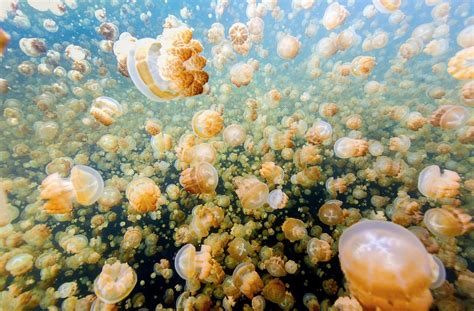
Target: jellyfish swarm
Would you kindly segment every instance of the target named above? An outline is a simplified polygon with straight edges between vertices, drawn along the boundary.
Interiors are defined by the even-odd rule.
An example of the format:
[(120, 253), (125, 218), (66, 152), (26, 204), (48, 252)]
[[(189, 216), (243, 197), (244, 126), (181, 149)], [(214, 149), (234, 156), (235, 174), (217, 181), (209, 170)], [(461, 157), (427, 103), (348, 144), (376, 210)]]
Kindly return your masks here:
[(460, 184), (461, 179), (457, 172), (446, 170), (442, 173), (438, 165), (431, 165), (422, 170), (419, 175), (418, 180), (418, 190), (425, 196), (432, 199), (438, 199), (453, 198), (459, 194)]
[(345, 230), (339, 240), (339, 257), (342, 270), (348, 282), (351, 294), (356, 297), (363, 307), (368, 309), (395, 310), (428, 310), (433, 300), (429, 288), (441, 284), (444, 277), (444, 267), (429, 254), (416, 236), (403, 227), (390, 222), (373, 220), (365, 220), (354, 225)]
[(113, 264), (105, 264), (103, 267), (101, 272), (94, 282), (94, 291), (97, 297), (103, 302), (107, 304), (114, 304), (120, 302), (128, 296), (135, 286), (137, 281), (137, 276), (134, 270), (128, 264), (117, 261)]
[(100, 174), (95, 170), (87, 166), (79, 165), (75, 165), (71, 170), (70, 178), (61, 178), (58, 173), (51, 174), (42, 181), (41, 188), (40, 197), (48, 202), (42, 207), (50, 214), (62, 214), (69, 213), (72, 209), (73, 200), (81, 205), (86, 206), (94, 204), (102, 195), (104, 187), (104, 183)]
[(131, 79), (140, 92), (153, 101), (167, 101), (178, 98), (198, 95), (204, 92), (204, 86), (207, 82), (209, 77), (207, 73), (203, 70), (206, 64), (206, 58), (200, 55), (203, 49), (199, 41), (192, 39), (193, 33), (191, 29), (172, 16), (167, 18), (167, 22), (165, 22), (163, 33), (156, 39), (147, 38), (141, 39), (135, 42), (126, 38), (132, 47), (125, 47), (129, 50), (127, 58), (127, 69)]

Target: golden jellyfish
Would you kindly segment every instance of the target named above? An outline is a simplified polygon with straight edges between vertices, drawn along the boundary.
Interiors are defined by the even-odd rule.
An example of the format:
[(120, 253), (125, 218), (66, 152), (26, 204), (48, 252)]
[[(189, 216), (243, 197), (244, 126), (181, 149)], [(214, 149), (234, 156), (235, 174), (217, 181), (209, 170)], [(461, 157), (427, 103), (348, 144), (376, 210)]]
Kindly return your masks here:
[(111, 305), (119, 302), (123, 300), (128, 296), (135, 286), (137, 282), (137, 275), (133, 268), (126, 263), (121, 263), (118, 261), (112, 264), (105, 264), (103, 267), (101, 272), (94, 282), (94, 291), (97, 297), (103, 302)]
[(329, 36), (331, 37), (325, 37), (319, 40), (316, 46), (316, 50), (317, 54), (325, 58), (329, 58), (335, 54), (338, 50), (338, 37), (334, 36)]
[(6, 263), (5, 267), (4, 267), (6, 271), (7, 271), (13, 276), (17, 276), (22, 275), (26, 273), (31, 270), (33, 266), (34, 258), (31, 254), (25, 253), (19, 253), (10, 258)]
[(75, 198), (78, 203), (84, 206), (88, 206), (94, 204), (101, 196), (103, 192), (104, 187), (104, 183), (102, 178), (100, 174), (95, 170), (90, 167), (82, 165), (75, 165), (71, 170), (70, 180), (74, 189), (75, 193)]
[(430, 208), (424, 215), (423, 221), (429, 231), (437, 236), (448, 237), (454, 237), (462, 235), (474, 229), (474, 224), (472, 221), (472, 217), (461, 209), (449, 206), (444, 206), (441, 208)]
[(153, 136), (150, 140), (151, 146), (153, 151), (153, 155), (156, 159), (160, 159), (164, 157), (166, 152), (170, 150), (172, 150), (171, 149), (173, 145), (172, 137), (168, 134), (162, 132), (158, 134)]
[(353, 28), (349, 28), (340, 32), (337, 37), (337, 46), (338, 50), (343, 51), (348, 49), (354, 45), (356, 44), (359, 39), (356, 33)]
[(10, 41), (10, 35), (2, 29), (0, 27), (0, 56), (3, 56), (6, 49)]
[(215, 136), (219, 134), (223, 128), (223, 118), (219, 112), (212, 110), (202, 110), (195, 113), (192, 119), (192, 127), (194, 132), (198, 137), (203, 138), (210, 138)]
[(338, 200), (331, 200), (326, 202), (319, 208), (318, 213), (318, 217), (321, 222), (327, 225), (332, 226), (337, 225), (342, 223), (344, 219), (343, 211), (341, 207), (342, 206), (342, 202)]
[(342, 270), (348, 282), (351, 294), (360, 302), (363, 307), (368, 309), (395, 310), (428, 310), (433, 300), (429, 289), (440, 286), (444, 282), (445, 271), (441, 262), (427, 252), (424, 246), (413, 233), (403, 227), (387, 221), (366, 220), (353, 225), (345, 230), (339, 240), (339, 257)]
[(345, 159), (348, 158), (363, 156), (367, 153), (369, 147), (368, 142), (362, 139), (354, 139), (347, 137), (342, 137), (335, 142), (334, 147), (334, 152), (337, 157)]
[(267, 202), (270, 207), (275, 210), (277, 209), (281, 209), (285, 208), (287, 204), (289, 199), (287, 195), (280, 189), (275, 189), (270, 192), (268, 196)]
[(192, 219), (190, 223), (189, 227), (193, 234), (195, 234), (198, 239), (209, 236), (209, 231), (211, 227), (218, 228), (224, 218), (224, 212), (221, 207), (210, 204), (206, 204), (204, 205), (199, 205), (194, 207), (192, 211)]
[(37, 57), (41, 55), (46, 53), (47, 49), (46, 46), (46, 42), (44, 39), (36, 38), (22, 38), (19, 42), (20, 49), (28, 56), (33, 57)]
[(355, 58), (354, 58), (352, 62), (351, 63), (351, 71), (354, 76), (359, 77), (364, 77), (369, 75), (375, 66), (376, 64), (375, 57), (367, 56), (359, 56)]
[(248, 39), (249, 35), (249, 31), (247, 26), (245, 24), (238, 22), (239, 23), (234, 23), (229, 29), (229, 36), (232, 43), (236, 45), (241, 45), (245, 43)]
[(42, 182), (40, 196), (42, 200), (47, 200), (43, 207), (46, 212), (50, 214), (66, 214), (72, 211), (73, 206), (74, 192), (72, 185), (69, 180), (65, 178), (61, 178), (58, 173), (54, 173), (45, 178)]
[(307, 233), (306, 224), (302, 221), (298, 219), (287, 217), (282, 226), (282, 230), (284, 234), (286, 239), (287, 239), (291, 242), (293, 242), (304, 239), (307, 235)]
[(254, 176), (247, 176), (245, 177), (237, 177), (233, 180), (236, 186), (236, 190), (235, 190), (243, 208), (244, 214), (253, 214), (255, 210), (259, 209), (267, 202), (269, 191), (268, 187), (265, 183), (261, 182)]
[(352, 115), (347, 118), (345, 123), (346, 127), (352, 130), (357, 130), (361, 128), (362, 124), (362, 118), (360, 115), (356, 114)]
[(474, 58), (474, 46), (472, 47), (466, 48), (460, 51), (454, 56), (449, 60), (448, 65), (448, 70), (447, 68), (448, 73), (452, 75), (455, 79), (460, 80), (467, 80), (474, 79), (474, 64), (471, 63)]
[(296, 184), (300, 185), (305, 188), (309, 188), (315, 185), (321, 178), (321, 170), (316, 166), (312, 166), (304, 169), (296, 174), (291, 176), (290, 180), (292, 184)]
[(219, 44), (224, 39), (225, 33), (225, 29), (223, 25), (219, 23), (213, 23), (207, 33), (207, 37), (209, 42), (212, 44)]
[(411, 142), (409, 137), (405, 135), (401, 135), (399, 136), (390, 138), (389, 143), (389, 150), (402, 153), (406, 153), (409, 149), (411, 145)]
[(318, 145), (323, 143), (331, 138), (333, 133), (332, 126), (327, 122), (319, 120), (319, 121), (315, 122), (312, 127), (308, 128), (307, 133), (306, 131), (305, 137), (308, 143), (315, 145)]
[(196, 278), (199, 280), (203, 280), (207, 278), (211, 273), (212, 265), (211, 247), (207, 245), (203, 244), (200, 251), (196, 251), (196, 248), (191, 244), (186, 244), (179, 250), (175, 257), (174, 265), (175, 269), (179, 276), (188, 282), (192, 281)]
[(392, 13), (396, 11), (400, 8), (402, 1), (400, 0), (372, 0), (373, 4), (378, 11), (382, 13), (387, 14)]
[(180, 183), (184, 188), (187, 192), (195, 194), (214, 194), (219, 180), (217, 170), (210, 163), (204, 162), (199, 162), (188, 168), (181, 173), (179, 180)]
[(108, 134), (101, 136), (101, 138), (97, 141), (97, 145), (103, 150), (106, 152), (112, 153), (116, 153), (118, 151), (119, 147), (118, 143), (120, 139), (116, 136)]
[(459, 194), (460, 184), (461, 179), (459, 175), (455, 172), (450, 170), (445, 170), (442, 174), (439, 166), (435, 165), (431, 165), (423, 169), (420, 173), (418, 177), (418, 190), (425, 196), (432, 199), (436, 199), (453, 198)]
[(267, 182), (267, 184), (271, 187), (275, 185), (280, 185), (284, 183), (284, 172), (282, 168), (274, 163), (275, 162), (268, 161), (270, 162), (263, 162), (260, 171), (259, 171), (261, 175)]
[(244, 239), (240, 237), (235, 237), (228, 245), (227, 252), (228, 252), (230, 256), (236, 260), (242, 261), (242, 260), (247, 258), (251, 250), (251, 244), (247, 241)]
[(424, 125), (428, 123), (428, 121), (421, 113), (417, 112), (411, 112), (404, 118), (404, 123), (408, 129), (415, 131), (417, 131), (423, 127)]
[(231, 124), (224, 129), (223, 133), (223, 137), (224, 141), (228, 146), (232, 147), (236, 147), (241, 145), (245, 142), (246, 138), (246, 132), (244, 128), (240, 125), (238, 124)]
[(129, 51), (127, 58), (127, 71), (134, 84), (140, 92), (153, 101), (167, 101), (181, 97), (188, 97), (198, 95), (204, 93), (204, 86), (208, 81), (209, 75), (203, 70), (208, 60), (199, 54), (204, 50), (200, 42), (192, 38), (193, 32), (187, 25), (179, 21), (173, 16), (169, 16), (165, 21), (163, 33), (156, 39), (146, 38), (135, 41), (128, 41), (132, 46), (128, 47)]
[(124, 112), (122, 105), (112, 98), (104, 96), (102, 96), (95, 99), (92, 104), (90, 111), (91, 115), (99, 122), (106, 126), (108, 126), (114, 123), (116, 118), (121, 116)]
[(295, 58), (299, 52), (301, 45), (300, 41), (295, 37), (288, 35), (284, 34), (278, 41), (277, 48), (277, 53), (279, 57), (283, 59), (288, 60)]
[(115, 41), (118, 37), (118, 32), (119, 32), (118, 28), (115, 24), (108, 22), (103, 22), (97, 29), (98, 34), (105, 38), (103, 39)]
[(161, 192), (159, 188), (151, 178), (145, 177), (135, 178), (127, 187), (126, 190), (126, 196), (130, 203), (132, 210), (136, 212), (141, 214), (154, 211), (156, 210), (160, 202)]
[(326, 8), (322, 21), (323, 26), (328, 30), (332, 30), (338, 27), (343, 24), (345, 20), (349, 15), (349, 11), (342, 5), (341, 5), (337, 2), (333, 2)]
[(423, 50), (424, 53), (433, 56), (438, 56), (443, 54), (447, 52), (449, 48), (449, 41), (446, 39), (436, 39), (431, 41), (427, 44)]
[(316, 238), (311, 238), (307, 244), (306, 251), (310, 260), (311, 264), (316, 264), (320, 262), (326, 262), (328, 261), (332, 258), (332, 254), (331, 245), (325, 240), (320, 239)]
[(232, 282), (237, 289), (248, 298), (251, 299), (255, 296), (254, 295), (262, 290), (264, 286), (263, 282), (258, 274), (255, 270), (255, 266), (249, 262), (245, 262), (239, 264), (234, 270), (232, 276)]
[(241, 62), (236, 64), (231, 67), (230, 72), (230, 79), (233, 84), (238, 87), (245, 86), (247, 86), (252, 81), (254, 70), (252, 66), (246, 63)]
[(474, 105), (474, 81), (469, 81), (462, 86), (461, 93), (461, 97), (465, 105), (473, 107)]
[(430, 117), (430, 122), (433, 126), (442, 128), (443, 129), (455, 129), (461, 127), (466, 121), (469, 117), (469, 111), (465, 107), (454, 105), (442, 105), (435, 111), (434, 111)]
[(456, 41), (457, 39), (457, 44), (463, 48), (468, 48), (474, 46), (474, 35), (473, 37), (474, 29), (474, 25), (470, 25), (466, 27), (457, 35)]

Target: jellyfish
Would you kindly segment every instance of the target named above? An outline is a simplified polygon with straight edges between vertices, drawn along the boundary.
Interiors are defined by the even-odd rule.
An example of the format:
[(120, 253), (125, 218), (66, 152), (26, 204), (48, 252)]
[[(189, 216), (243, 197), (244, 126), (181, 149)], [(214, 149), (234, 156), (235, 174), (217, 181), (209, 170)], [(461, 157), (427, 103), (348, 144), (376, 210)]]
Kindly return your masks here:
[(10, 35), (2, 29), (0, 27), (0, 56), (3, 56), (6, 49), (10, 41)]
[(100, 174), (95, 170), (87, 166), (81, 165), (75, 165), (71, 170), (70, 180), (74, 189), (75, 193), (75, 200), (80, 204), (84, 206), (88, 206), (93, 204), (99, 199), (103, 192), (104, 187), (104, 183), (102, 178)]
[(375, 58), (376, 57), (364, 56), (359, 56), (355, 58), (354, 58), (351, 64), (351, 71), (354, 76), (359, 77), (364, 77), (369, 75), (375, 66), (376, 65)]
[(328, 30), (332, 30), (342, 25), (349, 14), (348, 10), (342, 5), (336, 2), (333, 2), (326, 8), (322, 21), (323, 26)]
[(280, 58), (287, 60), (294, 59), (297, 55), (299, 52), (301, 45), (300, 41), (297, 38), (290, 35), (285, 34), (282, 38), (279, 39), (277, 46), (277, 53)]
[(31, 254), (27, 253), (19, 253), (10, 258), (6, 263), (5, 267), (4, 267), (6, 271), (7, 271), (13, 276), (17, 276), (22, 275), (26, 273), (32, 269), (33, 265), (34, 258)]
[(248, 39), (249, 35), (249, 31), (247, 26), (245, 24), (238, 22), (239, 23), (234, 23), (229, 29), (229, 36), (233, 44), (237, 45), (241, 45), (245, 43)]
[(232, 282), (236, 288), (238, 288), (240, 292), (246, 296), (247, 298), (252, 299), (254, 295), (262, 290), (264, 286), (263, 282), (258, 274), (255, 270), (255, 266), (249, 262), (245, 262), (239, 264), (234, 270), (232, 276)]
[(284, 172), (282, 168), (274, 163), (274, 162), (269, 161), (271, 162), (266, 162), (262, 163), (262, 168), (260, 169), (260, 173), (262, 177), (266, 180), (269, 187), (271, 187), (275, 185), (279, 185), (283, 184), (284, 180)]
[(247, 86), (252, 81), (254, 70), (252, 66), (246, 63), (241, 62), (236, 64), (231, 67), (230, 72), (230, 79), (233, 84), (238, 87), (245, 86)]
[(112, 264), (105, 264), (103, 267), (101, 272), (94, 282), (94, 291), (97, 297), (103, 302), (107, 304), (115, 304), (121, 301), (127, 297), (136, 285), (137, 280), (137, 276), (133, 268), (126, 263), (116, 262)]
[(307, 235), (307, 233), (306, 224), (302, 221), (298, 219), (288, 217), (285, 221), (282, 226), (282, 230), (284, 234), (286, 239), (287, 239), (291, 242), (293, 242), (304, 239)]
[(175, 269), (179, 276), (188, 282), (190, 282), (194, 279), (203, 280), (207, 278), (211, 274), (212, 264), (212, 257), (210, 253), (211, 247), (207, 245), (202, 245), (200, 251), (196, 251), (195, 247), (191, 244), (186, 244), (179, 250), (175, 257), (174, 265)]
[(430, 232), (438, 236), (449, 237), (453, 237), (462, 235), (474, 229), (474, 224), (471, 220), (473, 218), (461, 209), (449, 206), (444, 206), (441, 208), (430, 208), (424, 215), (423, 221)]
[(159, 188), (151, 178), (145, 177), (140, 177), (135, 179), (127, 186), (126, 191), (126, 196), (130, 203), (132, 210), (136, 212), (141, 214), (149, 212), (155, 211), (160, 203), (161, 192)]
[(396, 12), (400, 7), (402, 2), (401, 0), (372, 0), (373, 4), (378, 11), (385, 14), (390, 13)]
[(235, 190), (243, 208), (244, 214), (253, 214), (257, 212), (267, 201), (269, 192), (268, 186), (264, 183), (259, 181), (255, 176), (247, 176), (245, 177), (239, 177), (235, 178), (234, 182), (236, 186), (236, 190)]
[[(361, 304), (364, 308), (373, 309), (378, 308), (383, 309), (428, 310), (433, 300), (430, 291), (430, 287), (434, 288), (440, 286), (444, 281), (445, 274), (443, 265), (428, 253), (423, 245), (413, 233), (403, 227), (390, 222), (374, 220), (364, 220), (344, 230), (339, 240), (339, 257), (342, 270), (349, 284), (349, 289), (351, 293)], [(371, 277), (374, 273), (378, 277)]]
[(223, 136), (225, 143), (231, 147), (236, 147), (243, 144), (246, 138), (246, 132), (244, 128), (238, 124), (233, 124), (226, 127), (223, 132)]
[(318, 120), (320, 121), (315, 122), (312, 127), (308, 128), (307, 133), (306, 131), (305, 137), (308, 143), (315, 145), (318, 145), (323, 143), (331, 138), (333, 132), (332, 127), (330, 124), (324, 121)]
[(219, 112), (211, 110), (202, 110), (195, 113), (192, 119), (192, 127), (194, 132), (198, 137), (203, 138), (210, 138), (215, 136), (220, 133), (223, 128), (223, 118)]
[(406, 153), (409, 149), (411, 145), (411, 142), (409, 137), (405, 135), (401, 135), (399, 136), (390, 138), (389, 143), (389, 150), (398, 152), (402, 153)]
[(335, 142), (334, 147), (334, 152), (337, 157), (345, 159), (348, 158), (364, 156), (367, 152), (369, 147), (367, 141), (360, 139), (354, 139), (347, 137), (342, 137)]
[(327, 225), (332, 226), (342, 223), (344, 219), (343, 212), (342, 207), (341, 209), (342, 203), (342, 202), (338, 200), (331, 200), (326, 202), (319, 208), (318, 213), (318, 217), (321, 222)]
[(460, 80), (469, 80), (474, 79), (474, 65), (472, 65), (470, 61), (474, 58), (474, 47), (470, 47), (464, 49), (460, 51), (454, 56), (449, 60), (448, 65), (448, 70), (447, 68), (448, 73), (452, 75), (455, 79)]
[(218, 228), (224, 218), (224, 212), (222, 208), (209, 204), (204, 205), (199, 205), (194, 207), (192, 211), (192, 218), (189, 226), (191, 230), (196, 236), (199, 240), (200, 239), (209, 235), (209, 231), (211, 227)]
[(275, 210), (276, 209), (281, 209), (285, 208), (289, 200), (287, 195), (280, 189), (275, 189), (270, 192), (268, 198), (267, 202), (270, 207)]
[(307, 244), (306, 251), (310, 260), (311, 263), (315, 265), (320, 262), (325, 262), (329, 261), (332, 257), (332, 253), (331, 246), (327, 241), (321, 239), (315, 238), (311, 238)]
[(458, 33), (456, 40), (457, 40), (457, 44), (463, 48), (468, 48), (474, 46), (474, 38), (472, 34), (473, 32), (474, 34), (474, 25), (468, 25), (470, 26), (466, 26), (463, 30)]
[(442, 128), (443, 129), (453, 129), (461, 127), (466, 121), (469, 117), (469, 113), (467, 109), (461, 106), (451, 105), (442, 105), (435, 111), (434, 111), (430, 117), (430, 122), (433, 126)]
[(200, 162), (185, 170), (181, 173), (179, 181), (186, 191), (190, 193), (197, 194), (214, 194), (218, 183), (218, 174), (216, 169), (212, 165), (207, 162)]
[(19, 42), (20, 48), (24, 54), (25, 53), (28, 56), (33, 57), (37, 57), (41, 55), (46, 53), (47, 50), (46, 43), (45, 39), (37, 38), (22, 38)]
[(106, 126), (108, 126), (114, 123), (116, 118), (121, 116), (124, 112), (123, 107), (115, 99), (105, 96), (101, 96), (94, 100), (90, 110), (91, 115), (99, 122)]
[(425, 196), (432, 199), (436, 199), (453, 198), (459, 194), (460, 183), (461, 179), (458, 173), (449, 170), (445, 170), (442, 174), (438, 165), (432, 165), (423, 169), (420, 173), (418, 179), (418, 190)]

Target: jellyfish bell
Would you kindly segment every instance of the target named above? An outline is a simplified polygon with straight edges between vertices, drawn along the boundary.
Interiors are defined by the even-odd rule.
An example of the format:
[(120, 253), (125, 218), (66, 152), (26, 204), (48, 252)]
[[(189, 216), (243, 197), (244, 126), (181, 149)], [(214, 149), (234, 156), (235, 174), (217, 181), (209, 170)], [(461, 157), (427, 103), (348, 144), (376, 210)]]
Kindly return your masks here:
[(459, 194), (460, 183), (461, 179), (457, 172), (446, 170), (442, 173), (438, 165), (432, 165), (423, 169), (420, 173), (418, 177), (418, 190), (425, 196), (432, 199), (436, 199), (453, 198)]
[(114, 304), (120, 302), (128, 296), (135, 286), (137, 281), (137, 275), (133, 268), (126, 263), (121, 263), (117, 261), (113, 264), (105, 264), (102, 268), (101, 272), (94, 282), (94, 292), (101, 301), (107, 304)]
[[(349, 290), (365, 308), (416, 310), (428, 310), (433, 300), (429, 288), (434, 284), (440, 284), (443, 274), (440, 267), (434, 263), (432, 258), (418, 238), (408, 230), (403, 227), (387, 221), (366, 220), (353, 225), (344, 231), (339, 240), (339, 256), (341, 267), (349, 284)], [(377, 278), (366, 277), (376, 274)], [(394, 261), (398, 264), (390, 264)]]
[(141, 214), (153, 211), (155, 211), (157, 207), (160, 202), (161, 192), (159, 188), (151, 178), (145, 177), (140, 177), (135, 179), (127, 186), (126, 191), (126, 196), (130, 203), (132, 209), (136, 212)]
[(367, 153), (368, 149), (368, 145), (367, 141), (360, 139), (354, 139), (347, 137), (342, 137), (335, 142), (334, 147), (334, 152), (337, 157), (345, 159), (346, 158), (356, 157), (363, 156)]
[(305, 137), (308, 143), (316, 145), (321, 144), (328, 140), (332, 137), (333, 129), (332, 131), (332, 126), (327, 122), (320, 120), (319, 120), (312, 125), (307, 131), (305, 135)]
[(396, 11), (400, 8), (402, 1), (400, 0), (372, 0), (373, 4), (378, 11), (385, 14), (392, 13)]
[(254, 70), (252, 66), (246, 63), (241, 62), (236, 64), (231, 67), (230, 72), (230, 79), (233, 84), (238, 87), (245, 86), (247, 86), (252, 81), (253, 77)]
[(301, 45), (300, 41), (297, 38), (286, 34), (280, 38), (277, 45), (277, 53), (279, 57), (283, 59), (288, 60), (295, 58), (299, 52)]
[(82, 205), (87, 206), (94, 204), (101, 196), (103, 192), (104, 187), (104, 183), (101, 175), (95, 170), (90, 167), (82, 165), (75, 165), (71, 170), (70, 179), (75, 192), (75, 198), (78, 203)]
[(460, 80), (469, 80), (474, 79), (474, 66), (472, 63), (472, 59), (474, 59), (474, 46), (463, 49), (454, 56), (449, 60), (448, 65), (448, 70), (447, 68), (448, 73), (452, 75), (455, 79)]
[(207, 278), (211, 272), (212, 266), (210, 262), (212, 258), (210, 253), (211, 247), (207, 245), (202, 245), (200, 251), (196, 251), (195, 247), (191, 244), (186, 244), (176, 254), (174, 263), (175, 269), (179, 276), (184, 279), (188, 281), (192, 280), (196, 277), (200, 280)]
[(474, 36), (472, 35), (474, 32), (474, 25), (469, 25), (459, 32), (456, 39), (458, 45), (465, 49), (474, 46)]
[(471, 221), (472, 217), (461, 209), (448, 206), (444, 206), (441, 208), (430, 208), (424, 215), (423, 222), (431, 233), (437, 236), (446, 237), (454, 237), (462, 235), (474, 229), (474, 223)]
[(349, 15), (349, 11), (342, 5), (341, 5), (337, 2), (333, 2), (326, 8), (322, 21), (323, 26), (328, 30), (332, 30), (338, 27), (343, 24), (345, 20), (348, 16)]
[(233, 124), (228, 126), (224, 129), (223, 134), (224, 141), (228, 146), (232, 147), (236, 147), (243, 144), (245, 142), (246, 138), (246, 132), (244, 128), (241, 125), (237, 124)]
[(430, 118), (430, 122), (433, 126), (442, 128), (443, 129), (455, 129), (460, 127), (466, 122), (469, 117), (469, 112), (466, 108), (462, 106), (452, 105), (441, 105), (437, 110), (433, 112)]
[(124, 112), (122, 105), (116, 100), (112, 98), (104, 96), (100, 96), (94, 100), (92, 106), (90, 110), (91, 115), (99, 122), (106, 126), (108, 126), (114, 123), (116, 118), (121, 116)]
[(343, 215), (343, 211), (341, 207), (342, 206), (342, 202), (338, 200), (330, 200), (326, 202), (319, 208), (318, 213), (318, 217), (322, 223), (327, 224), (325, 225), (333, 226), (341, 223), (344, 219)]
[(254, 176), (249, 176), (237, 178), (233, 181), (236, 185), (236, 190), (235, 190), (244, 210), (244, 213), (248, 214), (252, 214), (256, 210), (260, 209), (268, 200), (269, 191), (268, 187), (265, 183), (261, 182)]
[(19, 45), (22, 52), (31, 57), (37, 57), (41, 55), (46, 53), (47, 50), (46, 43), (45, 39), (37, 38), (23, 38), (19, 40)]
[(263, 282), (258, 274), (255, 270), (255, 266), (249, 262), (243, 262), (238, 265), (234, 270), (232, 276), (232, 282), (237, 289), (248, 298), (252, 299), (254, 295), (262, 290), (264, 286)]
[(183, 171), (180, 176), (179, 181), (186, 191), (190, 193), (197, 194), (214, 194), (219, 180), (217, 170), (210, 163), (204, 162), (200, 162), (195, 164), (191, 167)]
[(284, 209), (288, 202), (288, 196), (280, 189), (275, 189), (270, 192), (268, 196), (268, 202), (267, 202), (272, 209)]
[(198, 137), (203, 138), (210, 138), (220, 133), (223, 128), (223, 118), (220, 113), (212, 110), (201, 110), (194, 114), (192, 121), (192, 127), (194, 132)]

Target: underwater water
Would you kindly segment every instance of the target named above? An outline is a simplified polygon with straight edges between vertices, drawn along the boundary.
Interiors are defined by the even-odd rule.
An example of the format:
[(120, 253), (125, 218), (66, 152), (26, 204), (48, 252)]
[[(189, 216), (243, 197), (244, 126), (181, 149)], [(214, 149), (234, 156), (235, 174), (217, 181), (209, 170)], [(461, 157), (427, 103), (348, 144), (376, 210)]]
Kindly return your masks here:
[(474, 3), (469, 0), (221, 0), (213, 1), (137, 0), (0, 0), (0, 267), (0, 310), (351, 310), (474, 310), (474, 116)]

